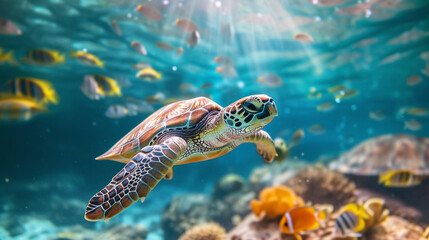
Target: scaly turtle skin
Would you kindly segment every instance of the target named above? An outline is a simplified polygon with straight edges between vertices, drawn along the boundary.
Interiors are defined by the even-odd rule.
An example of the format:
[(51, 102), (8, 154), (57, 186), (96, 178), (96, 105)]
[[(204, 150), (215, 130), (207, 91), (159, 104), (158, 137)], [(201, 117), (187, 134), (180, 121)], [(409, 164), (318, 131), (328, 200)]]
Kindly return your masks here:
[(224, 108), (209, 99), (202, 97), (176, 102), (161, 108), (150, 116), (120, 140), (108, 151), (96, 159), (109, 159), (121, 162), (127, 163), (123, 169), (113, 177), (112, 181), (104, 188), (92, 197), (86, 209), (85, 218), (90, 221), (108, 220), (139, 199), (143, 200), (162, 178), (171, 178), (173, 165), (177, 165), (213, 159), (226, 154), (242, 143), (252, 142), (257, 146), (257, 151), (267, 162), (271, 162), (276, 155), (274, 144), (269, 134), (261, 130), (266, 125), (277, 115), (277, 109), (273, 99), (266, 95), (253, 95), (241, 99)]
[(403, 134), (398, 135), (384, 135), (364, 141), (348, 152), (344, 154), (336, 161), (330, 164), (330, 168), (345, 174), (362, 175), (378, 175), (391, 170), (409, 170), (413, 172), (413, 174), (421, 176), (429, 176), (429, 139)]

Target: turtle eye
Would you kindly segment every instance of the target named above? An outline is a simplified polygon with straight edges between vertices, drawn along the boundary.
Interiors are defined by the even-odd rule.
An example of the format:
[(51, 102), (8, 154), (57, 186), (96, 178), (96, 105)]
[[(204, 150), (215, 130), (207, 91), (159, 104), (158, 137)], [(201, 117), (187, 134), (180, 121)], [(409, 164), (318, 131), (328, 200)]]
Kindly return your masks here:
[(259, 110), (256, 105), (248, 101), (246, 101), (242, 103), (243, 108), (248, 112), (251, 113), (256, 113), (260, 112), (260, 108)]

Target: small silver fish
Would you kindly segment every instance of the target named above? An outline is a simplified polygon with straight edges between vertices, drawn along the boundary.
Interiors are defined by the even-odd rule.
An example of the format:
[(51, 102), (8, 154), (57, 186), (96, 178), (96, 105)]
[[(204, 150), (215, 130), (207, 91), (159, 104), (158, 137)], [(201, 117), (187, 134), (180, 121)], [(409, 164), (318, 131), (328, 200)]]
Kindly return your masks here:
[(131, 44), (131, 45), (135, 50), (137, 52), (142, 55), (146, 56), (147, 54), (147, 52), (144, 46), (139, 43), (135, 41), (134, 40)]
[(0, 18), (0, 34), (11, 35), (21, 35), (22, 33), (22, 31), (12, 22), (11, 21), (4, 18)]
[(99, 88), (97, 83), (95, 79), (90, 75), (85, 75), (84, 79), (80, 87), (81, 91), (89, 98), (94, 100), (98, 100), (104, 96)]
[(122, 36), (122, 32), (119, 26), (115, 20), (112, 20), (111, 22), (111, 26), (112, 26), (115, 32), (118, 36)]
[(187, 40), (187, 44), (191, 46), (191, 47), (195, 47), (199, 42), (200, 38), (200, 35), (198, 31), (196, 30), (192, 32), (190, 36), (189, 36)]
[(107, 117), (116, 119), (118, 118), (122, 118), (129, 114), (129, 111), (125, 106), (117, 104), (115, 105), (111, 105), (107, 110), (105, 113), (105, 114)]

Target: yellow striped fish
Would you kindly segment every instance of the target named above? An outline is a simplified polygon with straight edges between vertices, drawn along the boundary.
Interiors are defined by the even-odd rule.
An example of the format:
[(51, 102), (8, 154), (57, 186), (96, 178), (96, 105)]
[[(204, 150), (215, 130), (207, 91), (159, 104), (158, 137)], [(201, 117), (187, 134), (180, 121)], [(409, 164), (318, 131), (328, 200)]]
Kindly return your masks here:
[(340, 209), (341, 214), (335, 219), (335, 225), (333, 233), (334, 237), (359, 237), (361, 236), (360, 232), (365, 229), (365, 220), (369, 218), (362, 204), (351, 203), (344, 206)]
[(5, 53), (1, 47), (0, 49), (0, 65), (6, 62), (7, 62), (11, 65), (19, 65), (15, 60), (15, 58), (13, 52), (14, 51), (10, 51), (6, 53)]
[(99, 58), (92, 54), (84, 51), (72, 51), (70, 54), (70, 55), (78, 60), (83, 63), (90, 66), (97, 66), (103, 68), (104, 68), (104, 64)]
[(36, 65), (41, 65), (52, 66), (60, 64), (65, 62), (65, 55), (61, 54), (57, 51), (53, 50), (41, 49), (33, 49), (35, 50), (30, 50), (27, 54), (27, 56), (21, 61), (28, 63)]
[(22, 96), (34, 98), (37, 102), (42, 104), (51, 103), (58, 104), (58, 96), (56, 92), (50, 82), (43, 80), (34, 78), (26, 77), (18, 77), (12, 80), (7, 83), (7, 88), (8, 86), (10, 92), (17, 96)]
[(91, 76), (96, 80), (99, 90), (100, 91), (105, 95), (108, 96), (120, 96), (122, 95), (120, 87), (116, 80), (103, 75), (100, 75), (96, 74)]
[(155, 70), (151, 68), (143, 68), (145, 69), (141, 69), (136, 75), (137, 78), (140, 78), (146, 81), (151, 82), (158, 81), (161, 79), (162, 75), (158, 72)]
[(35, 99), (19, 96), (0, 96), (0, 119), (7, 120), (28, 120), (36, 114), (43, 112), (47, 112), (47, 110), (40, 104), (33, 100)]
[(420, 184), (421, 180), (418, 176), (414, 175), (412, 171), (408, 170), (392, 170), (387, 172), (380, 175), (379, 178), (379, 183), (382, 184), (387, 187), (407, 187), (414, 186)]

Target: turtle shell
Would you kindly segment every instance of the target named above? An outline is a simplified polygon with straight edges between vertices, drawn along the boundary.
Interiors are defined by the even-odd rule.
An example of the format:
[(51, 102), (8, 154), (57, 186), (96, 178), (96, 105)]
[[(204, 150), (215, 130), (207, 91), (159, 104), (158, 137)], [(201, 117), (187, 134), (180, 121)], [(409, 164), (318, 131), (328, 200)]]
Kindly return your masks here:
[(197, 98), (180, 101), (167, 105), (155, 112), (138, 125), (120, 140), (104, 154), (96, 158), (97, 160), (108, 159), (123, 162), (128, 162), (135, 154), (139, 152), (141, 148), (148, 145), (153, 137), (159, 132), (168, 128), (191, 127), (195, 125), (199, 122), (209, 113), (213, 111), (219, 111), (223, 108), (208, 98), (202, 97)]
[(342, 155), (338, 160), (331, 163), (330, 168), (337, 171), (348, 174), (361, 175), (378, 175), (391, 170), (409, 170), (418, 175), (429, 175), (429, 138), (425, 138), (413, 136), (411, 135), (402, 134), (398, 135), (384, 135), (364, 141), (348, 152)]

